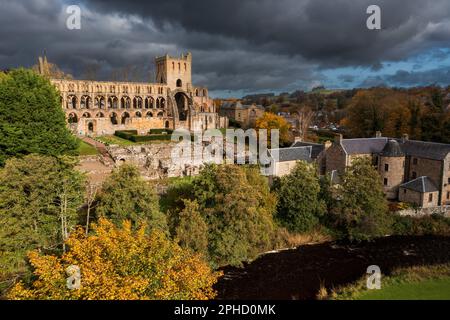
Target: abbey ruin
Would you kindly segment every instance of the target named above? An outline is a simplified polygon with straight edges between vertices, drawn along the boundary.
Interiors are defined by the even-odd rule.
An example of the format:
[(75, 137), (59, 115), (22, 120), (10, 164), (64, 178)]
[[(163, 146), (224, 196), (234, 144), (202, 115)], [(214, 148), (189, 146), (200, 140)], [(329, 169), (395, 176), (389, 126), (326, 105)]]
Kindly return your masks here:
[[(55, 78), (50, 75), (50, 80), (60, 92), (61, 105), (66, 114), (67, 122), (74, 134), (95, 136), (113, 134), (118, 130), (137, 130), (139, 134), (147, 134), (149, 129), (158, 128), (176, 129), (181, 128), (193, 131), (200, 131), (215, 128), (225, 128), (228, 124), (227, 118), (219, 116), (212, 99), (208, 96), (208, 88), (193, 86), (191, 77), (192, 55), (188, 53), (176, 58), (168, 55), (155, 58), (156, 72), (156, 78), (154, 83), (135, 82), (99, 81), (76, 80)], [(49, 75), (49, 65), (46, 58), (39, 58), (39, 72), (43, 75)]]

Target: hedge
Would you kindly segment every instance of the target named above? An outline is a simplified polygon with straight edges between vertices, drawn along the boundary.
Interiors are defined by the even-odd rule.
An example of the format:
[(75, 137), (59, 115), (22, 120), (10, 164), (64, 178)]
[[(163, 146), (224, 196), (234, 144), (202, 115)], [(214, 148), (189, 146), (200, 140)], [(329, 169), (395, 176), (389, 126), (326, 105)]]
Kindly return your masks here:
[(130, 140), (130, 139), (133, 135), (137, 135), (137, 130), (124, 130), (120, 131), (115, 131), (115, 135), (118, 137), (125, 139)]
[[(121, 130), (115, 131), (115, 136), (134, 142), (140, 142), (160, 140), (171, 140), (171, 135), (173, 132), (173, 130), (167, 129), (151, 129), (149, 135), (139, 135), (137, 134), (137, 130)], [(191, 140), (193, 141), (194, 137), (195, 136), (191, 135)], [(163, 132), (165, 132), (165, 134), (161, 134)], [(161, 133), (159, 134), (155, 134), (157, 133)]]
[(133, 135), (128, 139), (134, 142), (140, 142), (158, 140), (171, 140), (171, 135), (169, 134), (158, 135), (154, 134), (156, 135)]
[(150, 129), (149, 132), (149, 134), (164, 134), (164, 133), (168, 134), (172, 134), (173, 132), (173, 130), (171, 129)]

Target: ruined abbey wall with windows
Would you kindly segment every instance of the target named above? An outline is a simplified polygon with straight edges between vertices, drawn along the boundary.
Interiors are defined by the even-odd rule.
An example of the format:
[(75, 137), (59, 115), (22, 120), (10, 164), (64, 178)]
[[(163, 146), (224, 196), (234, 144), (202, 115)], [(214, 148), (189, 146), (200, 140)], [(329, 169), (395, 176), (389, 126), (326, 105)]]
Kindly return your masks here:
[[(189, 53), (176, 58), (167, 55), (155, 58), (156, 70), (156, 83), (98, 81), (94, 81), (59, 79), (50, 79), (60, 93), (61, 104), (66, 114), (67, 122), (74, 133), (81, 135), (98, 135), (113, 134), (117, 130), (137, 130), (141, 134), (145, 134), (152, 128), (163, 128), (174, 129), (183, 128), (193, 131), (227, 127), (228, 121), (226, 117), (219, 116), (214, 106), (213, 100), (209, 97), (207, 88), (192, 86), (191, 77), (192, 55)], [(40, 59), (39, 70), (41, 74), (46, 74), (46, 60)]]

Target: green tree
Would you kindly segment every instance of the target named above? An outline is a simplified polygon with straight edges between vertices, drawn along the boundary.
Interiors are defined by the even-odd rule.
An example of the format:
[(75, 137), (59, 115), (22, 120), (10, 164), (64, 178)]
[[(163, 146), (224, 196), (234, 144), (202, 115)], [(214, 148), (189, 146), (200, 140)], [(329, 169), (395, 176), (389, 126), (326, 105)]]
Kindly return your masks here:
[(318, 175), (315, 166), (307, 163), (303, 161), (299, 161), (291, 173), (281, 178), (278, 193), (277, 219), (282, 226), (286, 227), (289, 231), (296, 232), (307, 232), (318, 225), (320, 217), (324, 214), (326, 207), (324, 201), (319, 198), (321, 190)]
[(184, 209), (179, 214), (179, 221), (175, 231), (177, 240), (181, 247), (186, 247), (192, 249), (193, 252), (200, 253), (206, 256), (207, 255), (208, 239), (208, 227), (199, 210), (199, 206), (197, 202), (184, 199)]
[(159, 228), (163, 230), (167, 229), (165, 215), (160, 212), (159, 207), (159, 201), (153, 186), (143, 180), (137, 167), (125, 164), (115, 169), (105, 182), (99, 195), (99, 202), (95, 209), (97, 217), (105, 217), (119, 225), (125, 220), (130, 220), (135, 227), (139, 222), (144, 221), (148, 224), (149, 228)]
[(77, 210), (81, 205), (83, 200), (82, 193), (84, 182), (84, 176), (74, 169), (75, 162), (70, 159), (36, 155), (32, 154), (21, 158), (13, 158), (6, 161), (5, 167), (0, 170), (0, 269), (3, 273), (2, 277), (7, 278), (12, 275), (26, 273), (27, 269), (25, 258), (27, 251), (34, 249), (49, 252), (56, 252), (61, 250), (64, 241), (75, 226), (78, 220)]
[(61, 107), (59, 94), (49, 81), (30, 70), (18, 69), (10, 72), (0, 83), (0, 137), (0, 166), (4, 166), (5, 160), (11, 157), (20, 156), (32, 153), (55, 156), (65, 154), (77, 154), (78, 141), (70, 132), (66, 126), (65, 116)]
[(229, 265), (237, 265), (254, 258), (260, 253), (271, 248), (275, 227), (273, 218), (276, 202), (274, 195), (270, 191), (266, 177), (260, 176), (257, 168), (246, 168), (235, 165), (207, 165), (192, 182), (192, 190), (190, 198), (198, 203), (198, 209), (208, 228), (208, 259), (213, 266)]
[(358, 158), (353, 161), (351, 166), (347, 169), (342, 178), (342, 184), (339, 189), (337, 197), (338, 201), (332, 213), (336, 228), (343, 236), (352, 240), (363, 240), (384, 235), (389, 232), (389, 228), (391, 222), (387, 213), (388, 209), (381, 182), (381, 178), (375, 168), (371, 165), (370, 160), (363, 158)]

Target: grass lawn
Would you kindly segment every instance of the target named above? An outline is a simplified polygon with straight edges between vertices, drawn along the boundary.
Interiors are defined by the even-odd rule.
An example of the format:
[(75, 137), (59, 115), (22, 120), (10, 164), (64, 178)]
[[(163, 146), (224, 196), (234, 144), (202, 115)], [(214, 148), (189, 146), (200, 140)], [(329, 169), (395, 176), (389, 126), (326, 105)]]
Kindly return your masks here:
[(450, 300), (450, 277), (447, 278), (426, 280), (415, 283), (402, 283), (389, 285), (384, 288), (383, 287), (379, 290), (371, 290), (364, 293), (357, 297), (356, 300)]
[(376, 289), (370, 290), (366, 288), (366, 276), (356, 282), (333, 290), (328, 298), (341, 300), (345, 300), (349, 299), (354, 300), (450, 300), (450, 264), (443, 264), (441, 265), (417, 266), (397, 269), (393, 271), (390, 276), (382, 276), (381, 281), (381, 289), (377, 290)]
[(96, 148), (89, 144), (85, 142), (80, 140), (80, 143), (78, 149), (79, 155), (83, 156), (84, 155), (96, 155), (98, 154), (98, 150)]
[(137, 143), (112, 135), (108, 135), (106, 136), (101, 136), (97, 138), (100, 141), (107, 144), (114, 144), (122, 146), (127, 146), (134, 145)]
[(104, 143), (109, 145), (113, 144), (121, 146), (128, 146), (146, 144), (171, 143), (170, 142), (170, 140), (153, 140), (149, 141), (135, 142), (115, 136), (116, 135), (107, 135), (103, 136), (97, 137), (98, 140)]

